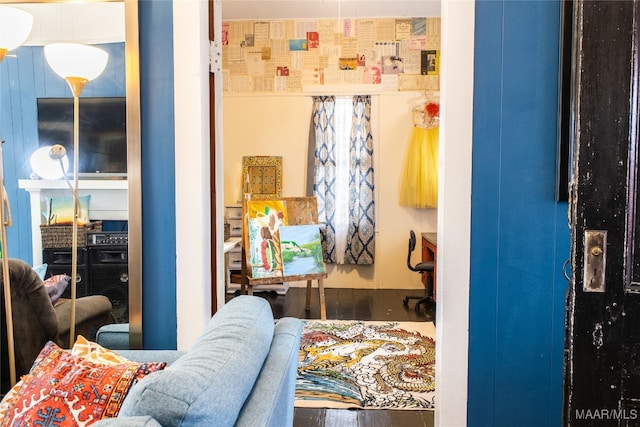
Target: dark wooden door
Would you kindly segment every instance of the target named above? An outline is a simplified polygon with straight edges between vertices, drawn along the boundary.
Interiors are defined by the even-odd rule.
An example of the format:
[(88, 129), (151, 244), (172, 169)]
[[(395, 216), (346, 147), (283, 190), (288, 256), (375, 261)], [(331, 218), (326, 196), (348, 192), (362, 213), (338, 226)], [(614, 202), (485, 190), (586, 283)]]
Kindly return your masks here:
[(586, 1), (575, 2), (574, 19), (574, 42), (572, 98), (573, 183), (569, 207), (572, 233), (572, 279), (567, 298), (564, 412), (565, 425), (640, 425), (640, 235), (640, 216), (637, 197), (638, 189), (638, 91), (639, 87), (638, 38), (638, 1)]

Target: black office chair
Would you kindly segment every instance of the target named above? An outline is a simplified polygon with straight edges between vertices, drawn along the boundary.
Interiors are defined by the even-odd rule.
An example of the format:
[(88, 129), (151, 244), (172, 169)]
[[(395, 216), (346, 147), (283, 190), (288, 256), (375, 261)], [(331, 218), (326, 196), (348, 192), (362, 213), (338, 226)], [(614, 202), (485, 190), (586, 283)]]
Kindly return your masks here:
[(427, 273), (427, 281), (426, 294), (424, 297), (420, 296), (406, 296), (403, 300), (403, 306), (408, 307), (409, 299), (417, 299), (415, 310), (420, 312), (420, 306), (423, 305), (426, 310), (429, 305), (435, 306), (434, 293), (433, 277), (435, 273), (434, 269), (435, 265), (434, 261), (427, 261), (421, 262), (412, 267), (411, 262), (411, 255), (416, 246), (416, 236), (413, 230), (411, 230), (408, 245), (407, 267), (411, 270), (422, 274)]

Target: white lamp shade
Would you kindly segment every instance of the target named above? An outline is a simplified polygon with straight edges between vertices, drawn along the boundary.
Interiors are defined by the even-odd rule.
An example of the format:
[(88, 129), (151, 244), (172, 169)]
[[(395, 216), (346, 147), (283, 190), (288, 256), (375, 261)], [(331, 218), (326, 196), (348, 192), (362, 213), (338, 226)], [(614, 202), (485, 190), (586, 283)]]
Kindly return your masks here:
[(4, 49), (10, 51), (20, 46), (26, 40), (30, 33), (33, 25), (33, 16), (29, 13), (20, 9), (0, 5), (0, 49)]
[(65, 79), (70, 77), (81, 78), (91, 81), (100, 75), (105, 68), (108, 60), (108, 53), (101, 49), (93, 46), (71, 43), (54, 43), (45, 46), (44, 51), (47, 61), (56, 74)]
[(69, 166), (69, 161), (66, 155), (62, 158), (62, 168), (59, 160), (52, 159), (50, 155), (52, 147), (50, 146), (44, 146), (35, 150), (30, 157), (30, 165), (34, 173), (43, 179), (59, 179), (65, 176)]

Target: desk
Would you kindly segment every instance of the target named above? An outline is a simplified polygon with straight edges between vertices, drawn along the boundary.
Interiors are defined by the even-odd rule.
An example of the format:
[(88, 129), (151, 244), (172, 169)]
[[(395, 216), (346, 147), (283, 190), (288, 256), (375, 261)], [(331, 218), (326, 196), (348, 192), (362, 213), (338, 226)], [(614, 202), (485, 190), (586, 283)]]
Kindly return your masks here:
[(421, 235), (422, 244), (421, 242), (422, 252), (422, 261), (434, 261), (434, 269), (433, 273), (424, 273), (422, 276), (422, 282), (425, 287), (429, 286), (428, 285), (428, 274), (432, 274), (433, 290), (433, 300), (436, 300), (436, 289), (437, 245), (437, 233), (429, 233), (423, 232)]

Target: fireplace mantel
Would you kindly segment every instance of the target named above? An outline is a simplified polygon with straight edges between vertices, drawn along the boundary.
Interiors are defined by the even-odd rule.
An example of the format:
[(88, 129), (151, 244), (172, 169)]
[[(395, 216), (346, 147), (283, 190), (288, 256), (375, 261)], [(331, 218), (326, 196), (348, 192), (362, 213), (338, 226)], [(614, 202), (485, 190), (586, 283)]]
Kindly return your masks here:
[[(128, 181), (124, 179), (81, 179), (78, 183), (78, 190), (79, 196), (91, 195), (89, 207), (89, 220), (128, 220)], [(43, 212), (46, 212), (46, 200), (50, 197), (71, 197), (71, 191), (66, 181), (62, 180), (33, 180), (23, 179), (18, 182), (19, 188), (26, 190), (30, 195), (31, 224), (32, 232), (32, 244), (33, 266), (42, 263), (42, 245), (40, 227), (44, 222)]]

